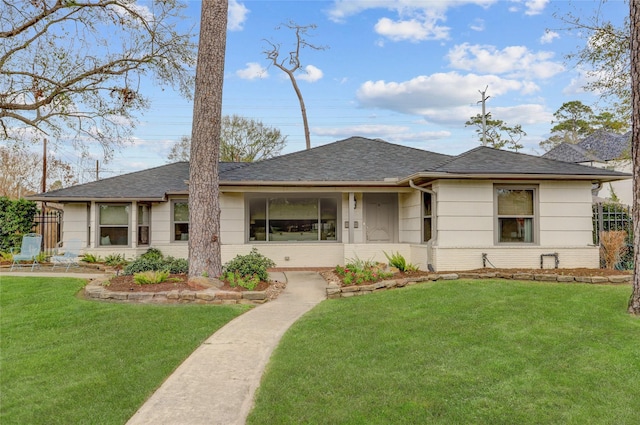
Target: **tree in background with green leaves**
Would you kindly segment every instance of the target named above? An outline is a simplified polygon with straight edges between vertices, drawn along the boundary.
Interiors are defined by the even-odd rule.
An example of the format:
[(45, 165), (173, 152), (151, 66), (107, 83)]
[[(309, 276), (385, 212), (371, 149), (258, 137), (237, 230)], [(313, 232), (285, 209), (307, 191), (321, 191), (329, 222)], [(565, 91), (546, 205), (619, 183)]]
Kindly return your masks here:
[[(268, 127), (258, 120), (243, 117), (236, 115), (227, 115), (222, 117), (221, 127), (220, 156), (219, 160), (223, 162), (252, 162), (274, 157), (280, 154), (286, 143), (287, 136), (283, 136), (279, 129)], [(167, 158), (168, 162), (183, 161), (189, 161), (191, 140), (188, 136), (183, 136), (180, 141), (173, 146)]]
[(567, 143), (576, 144), (589, 135), (599, 130), (621, 134), (625, 132), (629, 129), (629, 124), (623, 120), (618, 120), (612, 112), (608, 111), (604, 111), (596, 114), (590, 106), (584, 104), (580, 101), (570, 101), (564, 103), (554, 114), (554, 120), (551, 124), (555, 124), (551, 129), (551, 136), (540, 143), (540, 147), (546, 151), (550, 150), (562, 143)]
[(491, 113), (487, 113), (483, 122), (482, 113), (473, 117), (465, 123), (465, 126), (474, 126), (483, 146), (489, 146), (498, 149), (507, 149), (517, 151), (525, 146), (519, 143), (522, 137), (526, 136), (526, 132), (522, 128), (520, 124), (514, 126), (510, 126), (502, 120), (492, 119)]

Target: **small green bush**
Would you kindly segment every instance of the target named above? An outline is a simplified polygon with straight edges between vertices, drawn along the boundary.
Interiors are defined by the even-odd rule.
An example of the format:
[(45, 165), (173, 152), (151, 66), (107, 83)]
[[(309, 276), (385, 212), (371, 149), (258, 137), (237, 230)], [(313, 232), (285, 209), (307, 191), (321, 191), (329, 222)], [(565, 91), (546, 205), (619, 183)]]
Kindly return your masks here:
[(275, 262), (259, 253), (254, 247), (248, 255), (239, 255), (224, 265), (223, 270), (223, 276), (231, 272), (244, 278), (256, 275), (259, 281), (268, 281), (268, 268), (275, 266)]
[(402, 272), (407, 272), (414, 271), (418, 270), (418, 267), (412, 264), (406, 262), (405, 258), (398, 252), (394, 254), (390, 255), (383, 251), (385, 255), (389, 262), (389, 265), (396, 268)]
[(111, 267), (120, 267), (124, 266), (128, 263), (123, 254), (110, 254), (105, 257), (105, 259), (104, 264)]
[(239, 286), (251, 291), (257, 287), (261, 280), (257, 275), (247, 276), (243, 276), (236, 272), (226, 272), (223, 276), (223, 280), (227, 282), (232, 287)]
[(343, 267), (342, 266), (338, 266), (334, 269), (336, 274), (341, 277), (344, 286), (358, 285), (368, 283), (372, 283), (392, 277), (394, 273), (385, 272), (382, 264), (377, 263), (370, 261), (363, 262), (359, 261), (351, 261)]
[(123, 270), (123, 274), (128, 275), (148, 271), (163, 271), (165, 270), (172, 274), (183, 274), (188, 272), (188, 260), (184, 259), (178, 259), (170, 256), (164, 257), (160, 250), (155, 248), (151, 248), (139, 257), (128, 264)]
[(83, 256), (82, 261), (91, 264), (101, 262), (102, 260), (99, 256), (91, 253), (85, 253)]
[(169, 275), (169, 271), (147, 271), (134, 274), (134, 279), (135, 283), (139, 285), (156, 284), (161, 283), (167, 280)]

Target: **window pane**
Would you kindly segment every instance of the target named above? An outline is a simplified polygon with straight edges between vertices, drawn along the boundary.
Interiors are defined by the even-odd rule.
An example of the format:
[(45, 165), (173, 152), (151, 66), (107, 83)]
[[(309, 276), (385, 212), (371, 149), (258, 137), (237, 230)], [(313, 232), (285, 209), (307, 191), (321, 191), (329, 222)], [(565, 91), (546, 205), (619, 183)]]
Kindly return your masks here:
[(431, 194), (427, 193), (423, 193), (423, 215), (426, 216), (430, 216), (432, 215)]
[(336, 240), (336, 233), (337, 211), (337, 201), (334, 199), (327, 198), (325, 199), (321, 199), (321, 227), (320, 240)]
[(129, 205), (100, 205), (100, 225), (118, 225), (127, 226), (129, 222)]
[(498, 215), (534, 215), (533, 206), (533, 189), (522, 190), (497, 189), (498, 199)]
[(249, 203), (249, 230), (250, 240), (254, 241), (266, 241), (266, 199), (263, 198), (259, 199), (252, 199)]
[(100, 246), (108, 246), (112, 245), (125, 246), (129, 245), (128, 238), (128, 227), (100, 227)]
[(149, 223), (149, 207), (150, 206), (142, 204), (144, 205), (138, 205), (138, 224), (141, 225), (148, 225)]
[(516, 242), (533, 243), (533, 218), (498, 218), (499, 226), (499, 242)]
[(175, 223), (174, 226), (174, 241), (188, 241), (189, 237), (189, 223)]
[(424, 218), (423, 221), (423, 240), (424, 242), (428, 242), (432, 237), (432, 231), (431, 226), (432, 228), (432, 219), (430, 218)]
[(178, 202), (174, 203), (174, 218), (173, 216), (174, 221), (184, 222), (188, 222), (189, 220), (189, 215), (188, 202)]

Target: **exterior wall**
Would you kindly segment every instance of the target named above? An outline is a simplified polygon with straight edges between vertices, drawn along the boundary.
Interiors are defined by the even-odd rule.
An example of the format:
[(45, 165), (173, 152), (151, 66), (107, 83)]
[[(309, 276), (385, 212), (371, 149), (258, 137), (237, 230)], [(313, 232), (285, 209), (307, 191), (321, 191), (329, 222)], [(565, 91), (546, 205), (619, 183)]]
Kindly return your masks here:
[(79, 239), (82, 243), (82, 247), (87, 247), (89, 243), (87, 242), (88, 230), (88, 226), (87, 219), (88, 215), (87, 210), (87, 204), (83, 203), (72, 204), (66, 204), (64, 207), (64, 211), (62, 227), (62, 237), (61, 239), (63, 243), (72, 239)]
[[(482, 257), (485, 253), (489, 261), (497, 268), (540, 268), (540, 254), (559, 253), (560, 267), (599, 267), (599, 252), (597, 247), (592, 246), (591, 182), (557, 181), (522, 182), (521, 185), (537, 185), (537, 243), (524, 245), (504, 245), (495, 243), (494, 183), (519, 184), (518, 182), (470, 181), (439, 181), (434, 187), (437, 192), (437, 239), (432, 248), (432, 263), (436, 271), (470, 270), (483, 267)], [(544, 257), (544, 266), (555, 267), (554, 259)]]
[[(626, 180), (621, 180), (608, 183), (604, 183), (597, 195), (600, 198), (611, 200), (617, 198), (619, 203), (630, 206), (633, 205), (633, 179), (628, 179)], [(633, 168), (630, 160), (613, 160), (605, 163), (599, 162), (580, 163), (584, 165), (592, 166), (598, 168), (607, 168), (626, 173), (633, 173)]]
[[(482, 254), (497, 268), (540, 267), (540, 254), (559, 253), (560, 267), (599, 267), (598, 248), (590, 245), (592, 240), (591, 205), (591, 182), (556, 181), (522, 182), (522, 185), (537, 185), (536, 221), (537, 235), (536, 244), (524, 245), (499, 245), (495, 243), (494, 181), (488, 181), (460, 180), (439, 180), (431, 186), (436, 194), (433, 219), (436, 223), (434, 237), (429, 243), (422, 243), (422, 191), (403, 188), (398, 195), (398, 244), (366, 244), (363, 217), (363, 192), (354, 192), (355, 206), (349, 202), (349, 188), (342, 189), (338, 234), (340, 239), (336, 242), (306, 243), (247, 243), (245, 234), (246, 226), (245, 196), (243, 192), (225, 191), (221, 193), (221, 220), (222, 262), (227, 262), (239, 254), (248, 254), (253, 247), (276, 262), (278, 267), (332, 267), (356, 259), (387, 262), (383, 252), (392, 253), (399, 252), (409, 261), (424, 270), (431, 264), (436, 271), (468, 270), (482, 267)], [(96, 247), (97, 219), (96, 206), (94, 202), (87, 224), (87, 208), (85, 204), (66, 204), (63, 227), (63, 240), (77, 238), (91, 245), (84, 251), (103, 256), (118, 252), (131, 259), (145, 252), (148, 247), (136, 247), (135, 203), (132, 203), (130, 230), (132, 244), (128, 247)], [(150, 246), (159, 249), (165, 254), (180, 258), (188, 257), (188, 241), (172, 241), (171, 201), (177, 197), (165, 202), (153, 203), (150, 218)], [(316, 188), (307, 193), (326, 193), (332, 190)], [(279, 188), (272, 188), (273, 193), (300, 193), (291, 190), (275, 191)], [(545, 267), (553, 267), (553, 259), (545, 257)], [(87, 241), (87, 226), (91, 225), (91, 242)], [(345, 223), (357, 223), (358, 227), (348, 228)], [(264, 189), (254, 191), (266, 193)]]

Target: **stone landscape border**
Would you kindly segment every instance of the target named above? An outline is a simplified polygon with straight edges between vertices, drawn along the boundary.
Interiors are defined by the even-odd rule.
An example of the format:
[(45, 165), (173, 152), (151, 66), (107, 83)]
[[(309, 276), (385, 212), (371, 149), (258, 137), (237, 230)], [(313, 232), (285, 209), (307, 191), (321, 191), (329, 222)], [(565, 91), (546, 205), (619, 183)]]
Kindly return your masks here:
[(429, 281), (467, 279), (493, 279), (498, 278), (502, 279), (569, 283), (572, 282), (598, 284), (622, 284), (632, 282), (632, 275), (598, 276), (576, 276), (555, 274), (517, 273), (468, 273), (462, 272), (460, 273), (438, 274), (432, 274), (424, 276), (385, 280), (367, 285), (358, 285), (342, 287), (336, 284), (330, 284), (326, 290), (327, 298), (331, 299), (344, 298), (363, 295), (395, 288), (399, 288)]
[(87, 284), (84, 289), (84, 294), (87, 298), (92, 299), (106, 301), (114, 301), (144, 303), (183, 304), (193, 303), (198, 304), (226, 305), (233, 304), (262, 304), (268, 301), (269, 299), (266, 291), (246, 291), (242, 292), (228, 291), (222, 291), (215, 289), (209, 288), (197, 291), (189, 290), (176, 290), (156, 292), (131, 292), (111, 291), (107, 286), (102, 286), (107, 280), (98, 279)]

